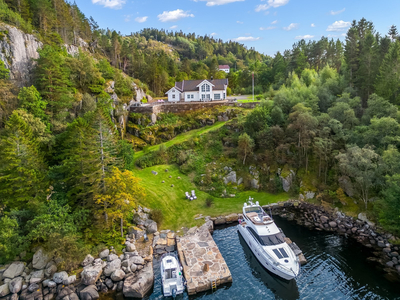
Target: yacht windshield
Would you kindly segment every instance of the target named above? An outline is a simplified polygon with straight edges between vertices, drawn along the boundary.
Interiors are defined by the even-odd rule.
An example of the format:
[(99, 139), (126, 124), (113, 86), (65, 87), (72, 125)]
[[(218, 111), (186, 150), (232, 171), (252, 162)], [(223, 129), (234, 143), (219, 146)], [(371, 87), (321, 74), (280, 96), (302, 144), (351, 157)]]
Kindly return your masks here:
[(281, 244), (285, 242), (284, 237), (282, 233), (278, 233), (274, 235), (262, 236), (260, 236), (261, 241), (262, 239), (262, 244), (265, 246), (271, 246)]
[(248, 213), (254, 212), (258, 214), (263, 213), (262, 209), (258, 206), (255, 206), (251, 207), (245, 208), (245, 212)]

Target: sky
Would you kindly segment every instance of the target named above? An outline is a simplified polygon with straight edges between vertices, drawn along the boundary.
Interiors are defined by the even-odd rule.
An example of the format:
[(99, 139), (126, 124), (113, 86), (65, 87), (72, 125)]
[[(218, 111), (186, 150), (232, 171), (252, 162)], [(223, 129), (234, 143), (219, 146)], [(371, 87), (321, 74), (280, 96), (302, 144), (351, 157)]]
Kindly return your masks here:
[(323, 36), (343, 40), (348, 28), (353, 20), (359, 20), (363, 17), (373, 22), (377, 31), (382, 35), (386, 35), (391, 25), (398, 25), (400, 31), (400, 0), (394, 0), (257, 0), (114, 0), (75, 0), (78, 6), (87, 17), (92, 16), (97, 22), (101, 28), (110, 28), (125, 34), (139, 31), (144, 28), (155, 28), (168, 30), (181, 31), (198, 35), (211, 35), (224, 41), (233, 40), (245, 44), (248, 48), (253, 47), (259, 52), (273, 56), (279, 51), (292, 48), (293, 44), (303, 38), (307, 40), (318, 40)]

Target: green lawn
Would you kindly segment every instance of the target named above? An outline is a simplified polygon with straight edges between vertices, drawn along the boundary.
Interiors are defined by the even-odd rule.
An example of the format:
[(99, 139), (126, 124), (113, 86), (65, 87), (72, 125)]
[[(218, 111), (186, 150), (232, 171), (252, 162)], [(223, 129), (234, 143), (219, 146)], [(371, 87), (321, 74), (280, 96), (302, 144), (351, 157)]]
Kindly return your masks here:
[[(142, 179), (141, 184), (146, 188), (146, 199), (140, 204), (146, 207), (153, 209), (158, 208), (162, 210), (164, 215), (164, 221), (161, 227), (164, 229), (178, 230), (182, 227), (189, 227), (202, 224), (205, 220), (194, 220), (195, 214), (200, 214), (213, 216), (224, 215), (231, 213), (240, 213), (244, 202), (251, 196), (262, 205), (286, 200), (290, 197), (285, 193), (274, 195), (262, 192), (248, 191), (240, 193), (234, 198), (215, 198), (213, 205), (209, 208), (205, 206), (205, 200), (210, 194), (199, 191), (186, 175), (182, 174), (176, 165), (160, 165), (133, 172), (136, 176)], [(192, 189), (196, 191), (197, 200), (190, 201), (185, 199), (185, 192), (191, 192)], [(157, 175), (151, 174), (153, 170), (159, 173)], [(181, 180), (176, 178), (181, 176)], [(168, 168), (168, 172), (164, 171)], [(161, 183), (164, 179), (165, 183)], [(173, 183), (174, 187), (170, 187)]]
[[(150, 152), (157, 150), (160, 146), (160, 145), (164, 144), (167, 148), (176, 144), (181, 143), (199, 135), (221, 128), (226, 122), (216, 122), (215, 124), (208, 126), (203, 127), (199, 129), (189, 131), (178, 135), (173, 139), (164, 143), (152, 146), (151, 146), (146, 150)], [(134, 158), (135, 160), (141, 157), (145, 154), (144, 151), (139, 151), (135, 153)]]

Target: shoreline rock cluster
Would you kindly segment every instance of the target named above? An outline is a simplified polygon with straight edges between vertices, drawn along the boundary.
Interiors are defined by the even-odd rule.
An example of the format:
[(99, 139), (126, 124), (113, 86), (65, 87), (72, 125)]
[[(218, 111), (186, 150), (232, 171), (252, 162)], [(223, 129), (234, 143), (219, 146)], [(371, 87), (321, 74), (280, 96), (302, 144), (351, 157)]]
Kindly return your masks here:
[(100, 252), (97, 259), (89, 254), (85, 258), (81, 264), (83, 268), (82, 272), (69, 274), (65, 271), (59, 271), (58, 266), (61, 260), (52, 257), (41, 248), (37, 249), (31, 262), (16, 261), (0, 267), (0, 300), (80, 300), (95, 300), (99, 298), (99, 292), (105, 293), (112, 290), (122, 294), (126, 297), (142, 298), (151, 290), (154, 281), (152, 237), (161, 235), (157, 230), (157, 225), (154, 221), (149, 219), (149, 209), (139, 207), (134, 218), (138, 223), (138, 227), (131, 227), (125, 241), (125, 247), (122, 254), (118, 256), (114, 248), (106, 249)]
[(272, 208), (272, 214), (277, 215), (288, 220), (294, 221), (298, 224), (315, 230), (333, 232), (353, 238), (358, 242), (367, 247), (373, 250), (373, 256), (367, 258), (368, 261), (379, 263), (385, 273), (387, 278), (392, 281), (400, 281), (400, 257), (399, 253), (400, 247), (391, 243), (394, 241), (399, 241), (399, 239), (391, 234), (384, 231), (368, 220), (364, 213), (359, 214), (357, 219), (347, 216), (336, 209), (335, 210), (300, 201), (289, 201), (283, 203), (267, 205), (262, 208), (267, 209)]

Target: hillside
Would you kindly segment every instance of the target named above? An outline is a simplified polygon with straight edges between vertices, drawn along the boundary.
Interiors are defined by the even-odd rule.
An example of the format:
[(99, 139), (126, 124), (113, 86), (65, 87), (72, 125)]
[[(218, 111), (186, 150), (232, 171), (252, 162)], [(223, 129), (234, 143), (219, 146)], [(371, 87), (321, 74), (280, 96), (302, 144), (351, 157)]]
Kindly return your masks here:
[[(0, 263), (13, 260), (16, 255), (40, 245), (59, 256), (80, 259), (80, 253), (86, 253), (100, 244), (120, 245), (133, 221), (134, 210), (140, 202), (156, 209), (160, 201), (158, 214), (165, 214), (165, 226), (177, 227), (194, 224), (192, 217), (199, 212), (214, 214), (235, 211), (245, 195), (256, 195), (267, 202), (291, 197), (336, 206), (353, 214), (364, 211), (386, 229), (398, 235), (400, 165), (399, 144), (400, 130), (398, 109), (400, 80), (396, 74), (400, 64), (400, 41), (395, 26), (386, 37), (377, 33), (372, 22), (363, 19), (351, 25), (344, 43), (325, 38), (308, 42), (301, 40), (290, 49), (269, 58), (236, 42), (226, 42), (210, 37), (147, 28), (128, 36), (122, 36), (114, 30), (100, 29), (94, 19), (86, 17), (76, 5), (61, 0), (41, 1), (0, 1), (0, 59), (0, 228), (8, 228), (0, 233)], [(228, 77), (232, 92), (244, 94), (251, 88), (251, 73), (255, 71), (256, 92), (264, 101), (251, 111), (238, 107), (222, 107), (179, 114), (142, 115), (128, 112), (130, 103), (164, 93), (177, 80)], [(160, 184), (150, 174), (152, 169), (170, 168), (174, 176), (182, 174), (182, 184), (173, 192), (162, 187), (163, 200), (156, 195)], [(181, 206), (184, 217), (175, 222), (167, 202), (178, 208), (184, 189), (199, 189), (200, 201)], [(233, 70), (228, 74), (217, 71), (218, 64), (229, 64)], [(209, 197), (215, 200), (209, 209), (204, 200)]]

